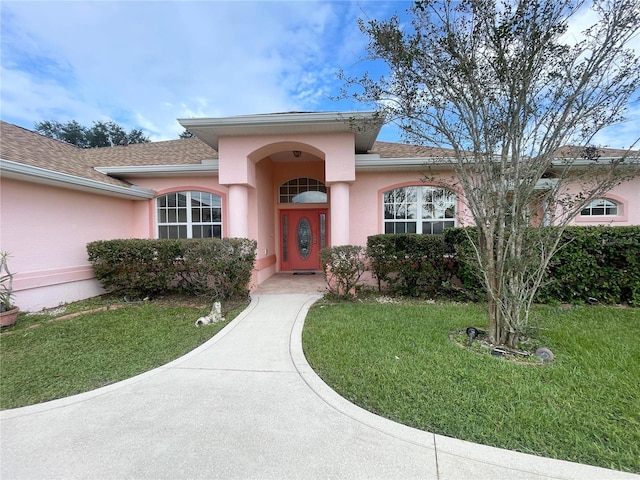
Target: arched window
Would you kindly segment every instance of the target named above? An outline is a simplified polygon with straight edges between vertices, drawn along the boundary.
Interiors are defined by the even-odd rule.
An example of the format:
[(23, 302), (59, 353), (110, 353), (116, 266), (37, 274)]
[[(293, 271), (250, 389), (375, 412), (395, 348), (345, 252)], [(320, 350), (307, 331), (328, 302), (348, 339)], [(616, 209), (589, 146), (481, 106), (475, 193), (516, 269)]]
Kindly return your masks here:
[(222, 238), (222, 206), (221, 197), (212, 193), (197, 191), (181, 191), (166, 194), (157, 198), (157, 215), (158, 237), (162, 239), (171, 238)]
[(595, 199), (586, 204), (581, 211), (581, 216), (614, 216), (618, 215), (618, 204), (610, 200), (602, 198), (598, 198), (600, 199)]
[(292, 203), (327, 203), (327, 188), (323, 182), (312, 178), (295, 178), (281, 185), (279, 189), (279, 203), (283, 204)]
[(455, 194), (449, 190), (443, 188), (424, 186), (408, 186), (387, 191), (383, 193), (384, 233), (388, 234), (399, 233), (442, 234), (445, 228), (454, 227), (456, 222), (456, 209), (457, 199)]

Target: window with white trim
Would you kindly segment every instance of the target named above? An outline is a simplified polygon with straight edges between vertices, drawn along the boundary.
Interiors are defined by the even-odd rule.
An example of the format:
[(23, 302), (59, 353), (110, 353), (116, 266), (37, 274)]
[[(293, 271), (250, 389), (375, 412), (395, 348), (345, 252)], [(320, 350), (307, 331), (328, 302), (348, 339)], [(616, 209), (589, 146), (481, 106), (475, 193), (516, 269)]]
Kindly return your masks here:
[(410, 186), (398, 188), (384, 192), (383, 196), (384, 234), (401, 233), (442, 234), (444, 229), (456, 226), (457, 202), (457, 197), (452, 191), (442, 188), (426, 186)]
[(199, 191), (181, 191), (166, 194), (156, 198), (157, 212), (158, 238), (164, 239), (189, 238), (222, 238), (222, 203), (220, 195)]
[(283, 184), (279, 188), (279, 203), (283, 204), (292, 203), (327, 203), (327, 188), (323, 182), (312, 178), (295, 178)]
[(585, 205), (581, 211), (581, 216), (618, 216), (618, 204), (610, 200), (602, 198), (598, 198), (591, 201)]

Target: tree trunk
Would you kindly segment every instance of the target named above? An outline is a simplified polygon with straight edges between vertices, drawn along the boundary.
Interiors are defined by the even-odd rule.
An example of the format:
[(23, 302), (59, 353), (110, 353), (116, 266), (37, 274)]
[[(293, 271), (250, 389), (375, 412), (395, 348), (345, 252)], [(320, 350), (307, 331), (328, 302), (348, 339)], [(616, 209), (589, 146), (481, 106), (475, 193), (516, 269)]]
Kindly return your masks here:
[(499, 333), (498, 323), (499, 317), (499, 311), (497, 303), (491, 296), (488, 300), (488, 311), (489, 317), (488, 328), (489, 338), (492, 343), (498, 343)]

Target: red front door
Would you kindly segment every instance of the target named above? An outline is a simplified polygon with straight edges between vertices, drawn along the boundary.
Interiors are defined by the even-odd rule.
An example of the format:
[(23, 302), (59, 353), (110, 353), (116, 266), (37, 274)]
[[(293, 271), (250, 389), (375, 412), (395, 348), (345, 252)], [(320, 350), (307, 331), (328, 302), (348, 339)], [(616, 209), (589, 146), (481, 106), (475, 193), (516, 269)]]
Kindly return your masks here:
[(281, 241), (281, 270), (311, 270), (315, 271), (320, 269), (319, 254), (320, 250), (327, 245), (328, 237), (327, 209), (307, 209), (303, 210), (281, 210), (280, 215)]

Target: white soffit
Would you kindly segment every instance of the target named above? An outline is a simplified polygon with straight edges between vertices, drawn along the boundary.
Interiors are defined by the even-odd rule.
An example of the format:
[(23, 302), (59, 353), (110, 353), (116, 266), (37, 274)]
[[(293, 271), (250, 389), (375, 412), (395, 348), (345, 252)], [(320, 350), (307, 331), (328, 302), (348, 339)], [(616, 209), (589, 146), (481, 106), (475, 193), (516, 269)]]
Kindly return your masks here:
[(293, 112), (287, 113), (264, 114), (215, 118), (192, 118), (178, 119), (179, 123), (186, 129), (218, 151), (219, 137), (230, 136), (305, 134), (313, 134), (351, 132), (355, 134), (355, 142), (356, 152), (363, 153), (371, 149), (384, 122), (378, 113), (374, 112)]
[(443, 159), (439, 157), (394, 158), (384, 158), (377, 154), (361, 154), (355, 156), (355, 165), (356, 171), (386, 171), (409, 170), (422, 170), (429, 167), (444, 167), (451, 168), (452, 163), (452, 159)]
[(138, 177), (157, 177), (180, 176), (198, 174), (196, 175), (213, 176), (218, 174), (218, 160), (204, 160), (201, 164), (167, 165), (122, 166), (108, 167), (95, 167), (95, 170), (106, 175), (117, 178)]
[[(404, 158), (398, 157), (394, 158), (382, 157), (378, 154), (357, 154), (355, 157), (355, 165), (356, 171), (386, 171), (409, 170), (417, 170), (435, 167), (447, 170), (453, 169), (457, 163), (456, 158), (446, 157), (410, 157)], [(571, 168), (580, 168), (589, 167), (599, 164), (591, 160), (577, 159), (568, 159), (564, 160), (558, 159), (552, 162), (552, 166), (557, 167), (569, 166)], [(604, 165), (618, 159), (612, 157), (604, 157), (599, 160), (600, 164)], [(624, 160), (629, 163), (640, 163), (639, 158), (635, 157)], [(542, 186), (536, 186), (536, 188), (548, 188), (549, 181)]]

